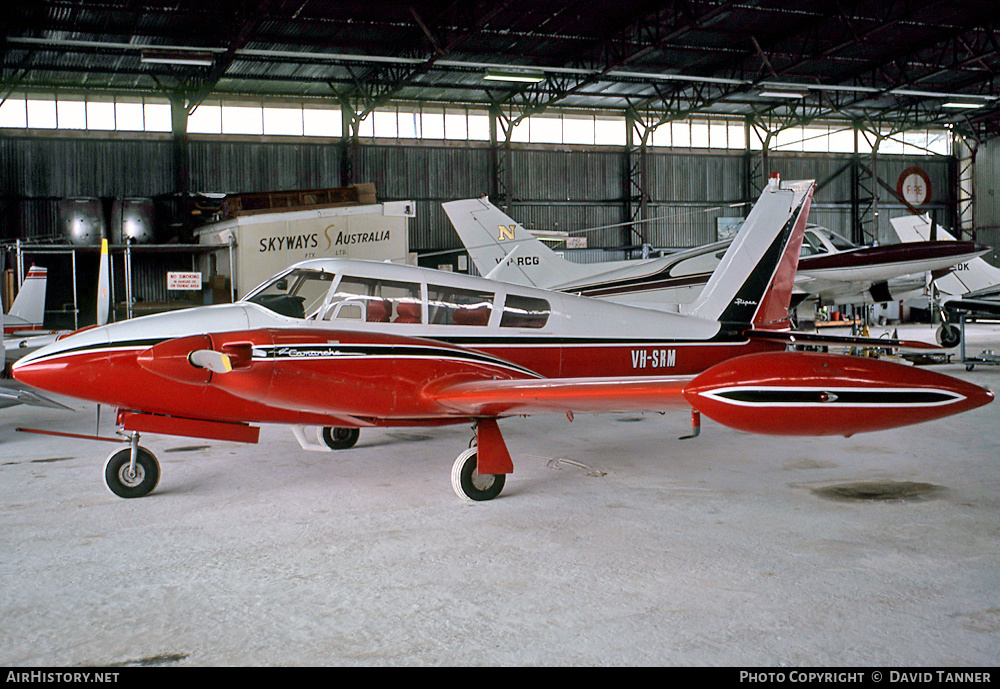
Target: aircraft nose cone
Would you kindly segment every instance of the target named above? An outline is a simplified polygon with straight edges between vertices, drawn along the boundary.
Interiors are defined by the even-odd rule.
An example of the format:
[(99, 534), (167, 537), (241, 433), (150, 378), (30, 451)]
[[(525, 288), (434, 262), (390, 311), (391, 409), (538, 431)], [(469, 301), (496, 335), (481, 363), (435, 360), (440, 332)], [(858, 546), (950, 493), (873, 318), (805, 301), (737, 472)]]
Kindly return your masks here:
[(107, 351), (99, 345), (108, 343), (107, 334), (94, 330), (76, 335), (71, 335), (44, 347), (22, 358), (13, 365), (12, 374), (15, 379), (39, 390), (82, 399), (89, 399), (89, 393), (107, 365)]

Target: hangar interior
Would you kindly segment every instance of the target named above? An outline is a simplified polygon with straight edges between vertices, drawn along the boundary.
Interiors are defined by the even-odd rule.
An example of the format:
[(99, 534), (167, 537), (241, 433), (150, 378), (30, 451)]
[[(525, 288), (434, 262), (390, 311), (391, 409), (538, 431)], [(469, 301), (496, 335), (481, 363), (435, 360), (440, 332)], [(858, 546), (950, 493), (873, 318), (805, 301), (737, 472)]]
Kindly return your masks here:
[[(901, 173), (919, 167), (929, 190), (916, 209), (990, 247), (999, 243), (996, 201), (998, 111), (993, 7), (985, 2), (705, 2), (679, 1), (610, 7), (596, 3), (244, 3), (30, 3), (12, 10), (5, 22), (0, 136), (3, 158), (2, 240), (47, 241), (68, 232), (59, 210), (70, 199), (93, 203), (108, 236), (123, 207), (147, 207), (145, 237), (160, 243), (189, 241), (219, 195), (374, 185), (380, 200), (417, 202), (408, 244), (426, 265), (457, 264), (459, 243), (440, 207), (442, 201), (486, 195), (527, 227), (585, 237), (587, 250), (568, 249), (573, 260), (595, 261), (712, 242), (725, 219), (745, 215), (770, 173), (818, 180), (812, 220), (864, 245), (895, 241), (887, 219), (913, 209), (900, 195)], [(153, 291), (155, 263), (134, 265), (138, 293)]]
[[(725, 222), (744, 217), (771, 175), (818, 181), (810, 219), (864, 245), (895, 241), (888, 219), (918, 210), (962, 238), (1000, 247), (1000, 16), (993, 1), (760, 0), (375, 2), (298, 0), (124, 1), (37, 0), (4, 9), (0, 103), (0, 242), (61, 248), (75, 230), (114, 237), (130, 208), (145, 226), (133, 240), (159, 246), (132, 261), (128, 288), (117, 263), (115, 293), (150, 302), (164, 299), (163, 272), (191, 267), (196, 233), (227, 196), (373, 186), (379, 202), (416, 202), (408, 227), (408, 248), (424, 266), (468, 269), (441, 202), (485, 195), (526, 227), (587, 239), (560, 246), (573, 261), (598, 262), (714, 242)], [(997, 442), (987, 432), (998, 414), (993, 405), (929, 434), (900, 432), (819, 447), (803, 440), (775, 447), (724, 429), (691, 451), (671, 441), (670, 458), (646, 464), (671, 433), (646, 416), (574, 423), (532, 420), (512, 443), (529, 455), (545, 444), (506, 504), (455, 513), (450, 490), (439, 490), (439, 451), (463, 433), (392, 432), (360, 443), (373, 462), (297, 455), (269, 431), (252, 455), (223, 443), (165, 443), (178, 479), (147, 504), (112, 504), (94, 491), (92, 452), (67, 439), (39, 441), (13, 432), (17, 424), (64, 423), (56, 410), (4, 412), (3, 530), (16, 556), (0, 560), (1, 660), (6, 665), (476, 664), (697, 665), (994, 665), (998, 659)], [(90, 241), (50, 284), (49, 312), (92, 289), (96, 254)], [(69, 205), (90, 206), (95, 227), (69, 226)], [(94, 428), (92, 408), (64, 425), (80, 434)], [(903, 183), (915, 169), (926, 187), (914, 197)], [(986, 329), (976, 346), (1000, 345), (1000, 330)], [(995, 371), (978, 368), (971, 378), (988, 386)]]

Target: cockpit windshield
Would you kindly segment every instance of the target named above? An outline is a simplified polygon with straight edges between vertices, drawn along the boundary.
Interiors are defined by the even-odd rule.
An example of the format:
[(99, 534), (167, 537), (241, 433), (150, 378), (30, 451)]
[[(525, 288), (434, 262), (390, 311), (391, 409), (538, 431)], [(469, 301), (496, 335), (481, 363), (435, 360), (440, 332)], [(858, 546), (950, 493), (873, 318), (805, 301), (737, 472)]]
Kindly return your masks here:
[(335, 275), (321, 270), (296, 268), (275, 278), (257, 289), (248, 296), (245, 300), (260, 305), (282, 315), (301, 319), (314, 312), (322, 305)]
[(858, 248), (858, 246), (841, 235), (831, 232), (827, 232), (827, 236), (836, 249), (840, 251), (850, 251)]

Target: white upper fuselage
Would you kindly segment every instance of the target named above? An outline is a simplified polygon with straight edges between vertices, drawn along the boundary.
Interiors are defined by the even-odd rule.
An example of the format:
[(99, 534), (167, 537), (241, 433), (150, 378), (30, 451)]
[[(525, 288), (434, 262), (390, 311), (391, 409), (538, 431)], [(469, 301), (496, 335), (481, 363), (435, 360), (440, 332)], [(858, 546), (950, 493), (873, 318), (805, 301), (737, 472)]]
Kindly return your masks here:
[[(654, 311), (572, 295), (507, 284), (476, 277), (404, 265), (345, 259), (314, 259), (299, 263), (236, 303), (195, 308), (146, 316), (104, 326), (82, 330), (22, 359), (25, 364), (72, 349), (102, 346), (148, 348), (150, 342), (202, 333), (217, 333), (264, 328), (298, 327), (340, 329), (436, 339), (476, 341), (502, 340), (530, 342), (552, 340), (671, 340), (701, 342), (712, 339), (721, 330), (718, 322), (686, 315)], [(283, 280), (290, 283), (304, 275), (323, 275), (322, 290), (313, 290), (301, 317), (286, 315), (256, 302)], [(474, 305), (488, 304), (480, 313), (489, 313), (485, 321), (447, 322), (436, 313), (442, 303), (441, 292), (450, 290), (459, 294), (475, 294), (481, 297)], [(537, 318), (520, 323), (510, 316), (509, 298), (528, 299), (539, 305)], [(393, 287), (396, 300), (377, 294), (349, 293), (345, 286), (350, 281), (374, 286), (377, 291)], [(372, 320), (373, 302), (395, 301), (385, 320)], [(407, 301), (420, 311), (415, 323), (403, 318), (400, 304)], [(408, 287), (416, 290), (412, 298), (406, 297)]]

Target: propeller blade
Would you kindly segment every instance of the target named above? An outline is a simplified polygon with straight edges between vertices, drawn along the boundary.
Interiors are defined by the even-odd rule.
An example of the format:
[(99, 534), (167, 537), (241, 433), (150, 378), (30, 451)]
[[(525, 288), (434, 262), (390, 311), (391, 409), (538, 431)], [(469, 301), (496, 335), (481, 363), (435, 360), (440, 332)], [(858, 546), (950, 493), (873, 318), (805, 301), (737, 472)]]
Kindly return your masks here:
[(192, 365), (198, 368), (206, 369), (214, 373), (228, 373), (232, 371), (232, 363), (229, 356), (213, 350), (199, 350), (192, 352), (189, 356), (189, 360)]

